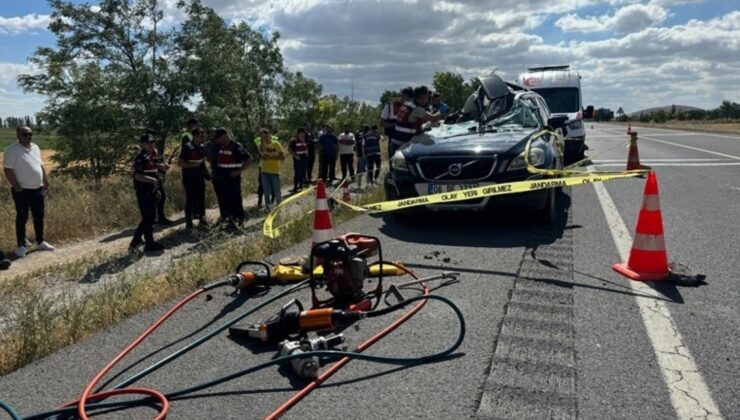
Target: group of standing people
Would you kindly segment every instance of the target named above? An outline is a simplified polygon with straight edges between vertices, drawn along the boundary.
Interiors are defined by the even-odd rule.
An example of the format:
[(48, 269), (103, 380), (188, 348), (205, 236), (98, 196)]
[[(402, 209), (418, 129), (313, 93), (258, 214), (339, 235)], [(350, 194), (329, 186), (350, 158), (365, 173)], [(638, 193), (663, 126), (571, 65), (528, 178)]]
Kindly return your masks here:
[[(199, 227), (208, 227), (205, 215), (205, 200), (206, 182), (211, 181), (217, 199), (221, 222), (227, 229), (238, 231), (245, 219), (241, 185), (242, 173), (253, 161), (251, 154), (239, 143), (235, 141), (226, 128), (213, 128), (209, 141), (206, 131), (193, 119), (187, 122), (187, 129), (182, 132), (180, 138), (180, 150), (177, 163), (182, 170), (182, 181), (185, 193), (185, 217), (186, 229), (192, 229), (196, 219)], [(157, 209), (164, 204), (163, 183), (165, 174), (169, 169), (169, 162), (164, 162), (155, 145), (156, 136), (146, 131), (140, 138), (140, 151), (134, 159), (133, 170), (134, 186), (141, 215), (141, 220), (128, 247), (133, 250), (144, 244), (144, 251), (161, 251), (164, 247), (153, 239), (153, 227), (155, 223), (166, 225), (172, 224), (162, 214), (157, 221)], [(263, 180), (268, 179), (272, 170), (269, 164), (280, 156), (270, 154), (269, 145), (263, 144), (260, 149)], [(269, 131), (262, 128), (263, 140), (265, 131), (269, 141)]]
[[(347, 124), (337, 136), (330, 124), (324, 124), (315, 136), (308, 123), (298, 129), (288, 144), (288, 153), (293, 159), (293, 192), (297, 192), (314, 182), (313, 169), (318, 157), (318, 176), (330, 184), (336, 181), (336, 165), (339, 160), (342, 179), (350, 179), (362, 187), (362, 175), (366, 173), (367, 185), (378, 183), (381, 167), (381, 136), (377, 128), (383, 128), (389, 140), (388, 149), (389, 159), (403, 145), (422, 132), (422, 125), (442, 120), (450, 110), (439, 95), (432, 92), (425, 86), (403, 88), (397, 100), (384, 105), (378, 125), (364, 125), (356, 132)], [(221, 222), (237, 230), (245, 218), (241, 189), (242, 172), (253, 162), (253, 156), (223, 128), (215, 128), (207, 142), (208, 135), (195, 119), (189, 119), (180, 137), (180, 150), (177, 163), (182, 170), (182, 180), (185, 193), (185, 214), (186, 228), (193, 228), (196, 219), (199, 226), (207, 226), (205, 215), (205, 200), (206, 182), (210, 180), (217, 198)], [(30, 211), (33, 221), (37, 250), (53, 250), (54, 246), (44, 240), (44, 219), (45, 197), (49, 189), (49, 182), (38, 146), (31, 141), (34, 132), (28, 127), (17, 128), (17, 141), (5, 150), (3, 164), (5, 177), (10, 184), (16, 211), (15, 225), (17, 245), (16, 256), (22, 259), (27, 253), (25, 227)], [(146, 252), (164, 249), (153, 237), (153, 225), (157, 223), (166, 226), (173, 224), (164, 214), (166, 195), (163, 183), (171, 162), (165, 162), (156, 147), (156, 133), (146, 130), (140, 138), (140, 151), (133, 161), (133, 182), (141, 218), (130, 244), (132, 250), (143, 244)], [(264, 201), (267, 210), (281, 202), (280, 168), (287, 155), (281, 144), (267, 125), (261, 129), (255, 142), (260, 156), (258, 206)], [(11, 263), (0, 251), (0, 269), (7, 269)]]
[[(336, 164), (338, 159), (340, 165), (341, 179), (357, 180), (358, 186), (362, 186), (363, 175), (367, 175), (366, 185), (375, 184), (379, 178), (381, 166), (381, 136), (376, 125), (363, 125), (357, 133), (353, 132), (351, 126), (344, 124), (342, 132), (336, 135), (331, 124), (325, 124), (318, 134), (317, 146), (319, 150), (319, 177), (330, 183), (336, 181)], [(357, 163), (355, 167), (355, 158)]]

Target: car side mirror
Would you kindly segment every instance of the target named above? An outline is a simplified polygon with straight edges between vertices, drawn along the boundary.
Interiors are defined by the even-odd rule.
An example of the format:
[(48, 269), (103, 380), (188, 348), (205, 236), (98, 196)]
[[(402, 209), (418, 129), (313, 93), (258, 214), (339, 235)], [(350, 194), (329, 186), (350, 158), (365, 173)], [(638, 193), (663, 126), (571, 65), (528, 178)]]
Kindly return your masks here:
[(593, 118), (594, 110), (594, 106), (590, 105), (583, 111), (583, 118), (586, 119), (591, 119)]
[(555, 116), (548, 119), (548, 126), (554, 129), (563, 128), (565, 127), (567, 122), (568, 122), (568, 116)]

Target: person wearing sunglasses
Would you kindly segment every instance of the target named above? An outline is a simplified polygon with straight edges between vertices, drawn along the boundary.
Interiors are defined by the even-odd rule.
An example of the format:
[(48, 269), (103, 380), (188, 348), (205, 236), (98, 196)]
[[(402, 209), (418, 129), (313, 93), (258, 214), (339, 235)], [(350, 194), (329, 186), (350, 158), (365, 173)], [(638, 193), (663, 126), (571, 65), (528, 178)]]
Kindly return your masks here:
[(16, 210), (16, 233), (17, 245), (16, 256), (20, 258), (25, 257), (27, 251), (26, 246), (26, 224), (28, 219), (29, 209), (33, 219), (34, 231), (38, 250), (49, 251), (54, 250), (54, 246), (44, 240), (44, 224), (45, 196), (49, 189), (49, 182), (38, 145), (32, 142), (33, 131), (28, 126), (20, 126), (16, 131), (18, 141), (12, 144), (5, 150), (3, 163), (4, 175), (12, 187), (11, 191)]

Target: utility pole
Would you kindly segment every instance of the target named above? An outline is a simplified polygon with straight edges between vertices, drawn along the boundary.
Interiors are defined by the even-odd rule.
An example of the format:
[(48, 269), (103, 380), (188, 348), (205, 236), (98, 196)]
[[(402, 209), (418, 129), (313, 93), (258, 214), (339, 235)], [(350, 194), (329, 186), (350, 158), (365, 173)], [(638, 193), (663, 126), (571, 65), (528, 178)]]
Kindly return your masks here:
[(156, 84), (156, 55), (157, 21), (158, 21), (156, 12), (157, 4), (157, 0), (152, 0), (152, 14), (153, 26), (152, 49), (152, 91), (154, 92)]
[(354, 83), (352, 80), (351, 85), (351, 100), (354, 101)]

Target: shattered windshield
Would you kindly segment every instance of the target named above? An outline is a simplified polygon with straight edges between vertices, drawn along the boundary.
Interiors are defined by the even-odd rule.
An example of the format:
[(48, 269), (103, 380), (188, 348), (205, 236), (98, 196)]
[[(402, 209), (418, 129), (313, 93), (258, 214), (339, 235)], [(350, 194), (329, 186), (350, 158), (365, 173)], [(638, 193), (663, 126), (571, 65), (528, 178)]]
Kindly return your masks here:
[[(535, 109), (522, 99), (516, 99), (508, 112), (486, 123), (482, 128), (483, 131), (507, 131), (529, 129), (536, 129), (540, 127), (539, 121), (535, 115)], [(441, 138), (445, 138), (474, 133), (478, 131), (479, 122), (475, 120), (469, 120), (453, 124), (443, 124), (432, 129), (430, 133), (433, 137)]]

